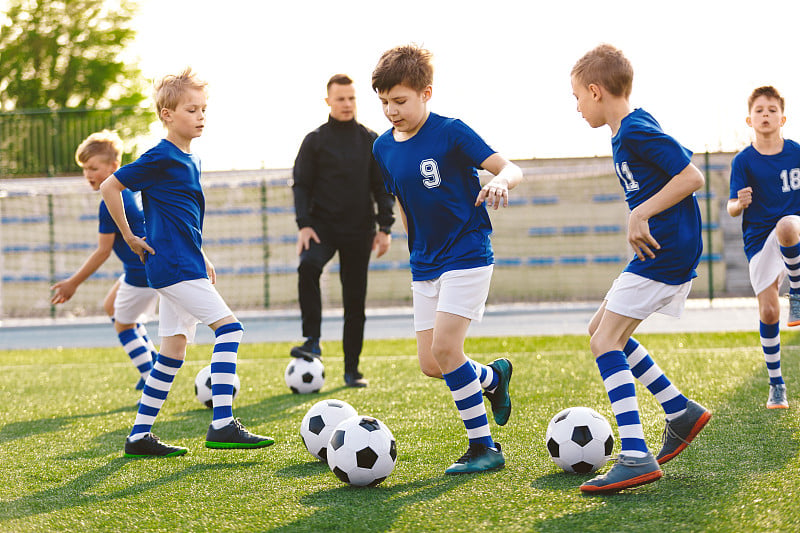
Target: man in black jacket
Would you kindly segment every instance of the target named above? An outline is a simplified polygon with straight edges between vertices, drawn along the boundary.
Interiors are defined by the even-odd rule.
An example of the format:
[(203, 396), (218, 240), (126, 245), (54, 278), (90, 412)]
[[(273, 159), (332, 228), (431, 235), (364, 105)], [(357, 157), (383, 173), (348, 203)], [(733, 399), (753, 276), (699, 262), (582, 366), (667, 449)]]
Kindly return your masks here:
[(347, 75), (337, 74), (328, 81), (326, 102), (331, 109), (328, 121), (305, 137), (295, 161), (293, 172), (293, 189), (298, 232), (297, 251), (300, 258), (298, 270), (298, 289), (302, 320), (302, 333), (306, 340), (303, 344), (292, 348), (291, 356), (305, 358), (320, 357), (321, 309), (320, 275), (325, 265), (338, 250), (344, 312), (343, 343), (345, 384), (352, 387), (365, 387), (367, 383), (358, 368), (363, 342), (368, 265), (372, 249), (379, 258), (390, 248), (394, 199), (385, 189), (380, 171), (372, 156), (372, 146), (377, 134), (356, 121), (355, 87)]

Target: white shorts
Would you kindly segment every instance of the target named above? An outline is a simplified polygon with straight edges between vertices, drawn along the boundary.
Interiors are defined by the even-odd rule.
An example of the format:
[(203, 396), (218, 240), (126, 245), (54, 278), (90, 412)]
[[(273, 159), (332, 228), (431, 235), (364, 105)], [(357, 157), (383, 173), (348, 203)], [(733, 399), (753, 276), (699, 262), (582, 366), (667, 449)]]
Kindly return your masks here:
[(447, 271), (435, 280), (421, 281), (412, 281), (414, 320), (415, 331), (433, 329), (437, 312), (446, 312), (473, 320), (480, 321), (484, 313), (486, 300), (488, 295), (493, 269), (493, 264), (481, 267), (469, 269)]
[(124, 279), (124, 273), (119, 279), (119, 285), (114, 303), (114, 318), (117, 323), (122, 324), (132, 324), (146, 322), (155, 316), (158, 299), (158, 294), (155, 289), (148, 287), (139, 287), (128, 284)]
[(233, 314), (208, 278), (202, 278), (194, 280), (184, 281), (157, 290), (161, 297), (160, 306), (159, 333), (160, 337), (168, 337), (178, 335), (185, 335), (188, 342), (193, 342), (196, 330), (196, 323), (201, 322), (208, 325)]
[(628, 272), (623, 272), (614, 282), (605, 297), (607, 310), (628, 317), (641, 320), (656, 312), (675, 317), (680, 317), (692, 285), (691, 280), (679, 285), (672, 285), (656, 281)]
[(775, 228), (769, 233), (762, 249), (752, 257), (749, 263), (749, 272), (751, 285), (756, 295), (760, 294), (777, 280), (779, 285), (783, 281), (787, 274), (786, 268), (777, 237)]

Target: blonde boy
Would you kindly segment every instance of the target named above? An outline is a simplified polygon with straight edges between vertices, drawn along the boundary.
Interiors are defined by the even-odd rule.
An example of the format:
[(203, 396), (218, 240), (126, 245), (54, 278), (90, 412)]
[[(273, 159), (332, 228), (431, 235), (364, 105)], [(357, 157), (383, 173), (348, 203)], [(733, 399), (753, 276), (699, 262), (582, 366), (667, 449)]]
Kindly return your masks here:
[[(703, 185), (704, 177), (691, 162), (691, 153), (662, 131), (657, 121), (643, 109), (631, 109), (629, 98), (632, 88), (633, 68), (621, 51), (605, 43), (585, 54), (572, 68), (571, 81), (578, 110), (593, 129), (607, 124), (611, 130), (614, 165), (630, 211), (627, 238), (635, 254), (625, 270), (615, 281), (589, 325), (590, 346), (604, 382), (618, 426), (621, 443), (619, 457), (609, 472), (588, 481), (580, 487), (583, 492), (613, 492), (655, 481), (663, 475), (659, 465), (671, 460), (688, 445), (712, 416), (707, 409), (685, 397), (666, 377), (643, 347), (631, 336), (641, 321), (654, 312), (680, 317), (702, 250), (700, 211), (693, 193)], [(640, 419), (633, 377), (640, 380), (661, 404), (665, 411), (666, 423), (661, 452), (654, 458), (647, 448)]]
[[(215, 331), (215, 342), (211, 359), (213, 419), (206, 436), (206, 446), (210, 448), (258, 448), (273, 444), (274, 439), (250, 433), (232, 414), (232, 399), (238, 349), (244, 329), (214, 287), (216, 272), (202, 250), (202, 234), (205, 200), (200, 181), (200, 161), (191, 151), (191, 141), (201, 135), (205, 124), (206, 102), (206, 83), (198, 79), (189, 68), (178, 75), (165, 77), (156, 85), (157, 114), (167, 130), (166, 138), (134, 162), (119, 169), (101, 185), (103, 197), (126, 242), (144, 263), (149, 284), (161, 295), (159, 333), (162, 338), (161, 351), (144, 388), (134, 426), (125, 444), (125, 457), (174, 456), (186, 454), (186, 448), (164, 444), (150, 430), (168, 394), (175, 375), (185, 359), (187, 343), (193, 340), (198, 320)], [(120, 194), (125, 188), (141, 191), (145, 217), (145, 236), (132, 232), (123, 210)]]
[(748, 100), (747, 124), (753, 128), (755, 138), (752, 144), (737, 154), (732, 163), (729, 200), (727, 206), (728, 213), (734, 217), (742, 215), (742, 228), (745, 254), (748, 260), (751, 284), (758, 301), (760, 338), (769, 377), (769, 393), (766, 408), (788, 408), (786, 387), (781, 371), (779, 286), (789, 271), (789, 313), (788, 326), (800, 326), (800, 215), (800, 144), (782, 137), (781, 128), (785, 124), (784, 99), (773, 86), (763, 86), (754, 90)]
[[(445, 379), (467, 431), (469, 446), (466, 453), (445, 470), (445, 474), (463, 474), (503, 468), (505, 461), (500, 445), (492, 439), (481, 391), (489, 398), (496, 423), (504, 426), (512, 410), (508, 389), (513, 367), (508, 359), (499, 359), (486, 366), (471, 360), (464, 354), (464, 342), (470, 322), (482, 318), (491, 278), (494, 260), (490, 239), (491, 225), (484, 201), (495, 208), (507, 205), (509, 191), (522, 180), (521, 170), (492, 149), (472, 130), (460, 120), (443, 117), (429, 111), (428, 103), (432, 95), (433, 68), (431, 52), (413, 45), (396, 47), (384, 53), (373, 72), (372, 84), (393, 127), (379, 137), (374, 144), (373, 153), (383, 172), (387, 190), (397, 197), (403, 222), (407, 232), (411, 263), (414, 318), (420, 366), (425, 375)], [(476, 171), (483, 167), (495, 176), (482, 188)]]
[[(144, 266), (136, 255), (130, 250), (109, 213), (104, 201), (100, 200), (99, 209), (99, 229), (97, 247), (72, 276), (53, 285), (51, 303), (60, 304), (67, 302), (74, 294), (79, 286), (103, 265), (113, 251), (123, 264), (124, 273), (110, 289), (104, 301), (104, 309), (112, 319), (121, 345), (141, 375), (135, 389), (142, 390), (158, 352), (148, 336), (143, 322), (155, 313), (158, 294), (148, 286)], [(75, 158), (91, 188), (97, 192), (102, 184), (121, 165), (122, 141), (115, 132), (104, 130), (90, 135), (77, 147)], [(125, 189), (122, 193), (122, 200), (128, 221), (138, 231), (143, 231), (144, 221), (140, 195)]]

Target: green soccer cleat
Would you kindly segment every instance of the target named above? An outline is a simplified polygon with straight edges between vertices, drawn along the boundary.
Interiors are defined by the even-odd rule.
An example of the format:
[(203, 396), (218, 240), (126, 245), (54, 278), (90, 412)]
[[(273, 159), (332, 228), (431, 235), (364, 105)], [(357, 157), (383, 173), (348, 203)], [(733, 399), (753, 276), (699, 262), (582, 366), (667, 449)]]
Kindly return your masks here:
[(770, 384), (770, 388), (768, 400), (766, 406), (769, 409), (785, 409), (789, 407), (786, 391), (786, 384)]
[(685, 412), (674, 420), (666, 422), (662, 438), (662, 448), (656, 457), (658, 464), (663, 464), (672, 459), (685, 449), (705, 426), (711, 417), (711, 412), (697, 402), (689, 400)]
[(630, 457), (620, 453), (614, 465), (606, 474), (597, 476), (581, 485), (580, 491), (590, 493), (612, 493), (650, 483), (660, 479), (663, 474), (655, 458), (648, 452), (646, 456), (642, 458)]
[(206, 438), (206, 447), (216, 449), (249, 449), (260, 448), (272, 445), (275, 440), (271, 437), (261, 436), (249, 432), (242, 424), (239, 419), (234, 419), (227, 425), (219, 429), (214, 429), (213, 425), (209, 427)]
[(187, 448), (177, 446), (173, 446), (162, 443), (158, 437), (151, 433), (147, 433), (140, 439), (133, 441), (126, 439), (124, 450), (124, 457), (131, 458), (158, 457), (172, 457), (184, 455), (188, 452)]
[(505, 464), (505, 460), (501, 450), (500, 444), (495, 442), (496, 450), (481, 444), (471, 444), (465, 454), (449, 467), (445, 470), (445, 474), (450, 475), (466, 474), (497, 470), (503, 468)]
[(491, 393), (487, 391), (484, 394), (490, 402), (494, 419), (497, 424), (501, 426), (506, 424), (510, 416), (511, 410), (511, 401), (509, 389), (509, 385), (513, 369), (511, 362), (505, 358), (501, 358), (492, 362), (487, 365), (497, 372), (499, 379), (497, 387)]

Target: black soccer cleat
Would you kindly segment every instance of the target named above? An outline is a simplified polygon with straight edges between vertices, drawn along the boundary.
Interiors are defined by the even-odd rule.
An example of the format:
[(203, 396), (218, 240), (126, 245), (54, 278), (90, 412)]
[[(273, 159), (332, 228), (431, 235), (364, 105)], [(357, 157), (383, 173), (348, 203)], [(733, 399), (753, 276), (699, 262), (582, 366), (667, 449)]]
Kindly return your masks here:
[(206, 447), (217, 449), (247, 449), (260, 448), (272, 445), (274, 442), (274, 438), (254, 434), (248, 431), (242, 424), (239, 419), (234, 419), (227, 425), (219, 429), (214, 428), (210, 424), (206, 438)]
[(133, 441), (126, 439), (124, 451), (124, 457), (132, 458), (155, 457), (172, 457), (184, 455), (188, 452), (188, 449), (180, 446), (173, 446), (162, 443), (158, 437), (151, 433), (146, 433), (143, 438)]

